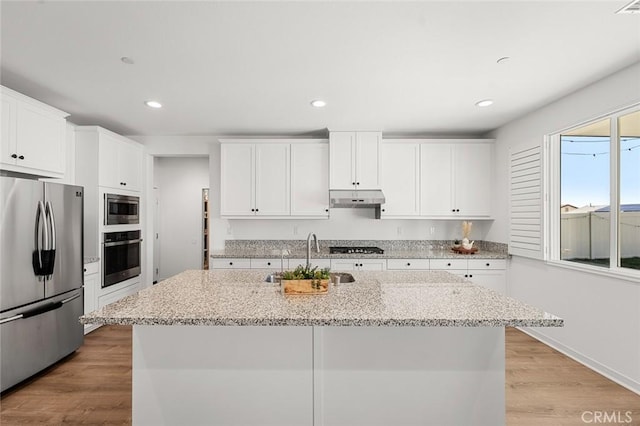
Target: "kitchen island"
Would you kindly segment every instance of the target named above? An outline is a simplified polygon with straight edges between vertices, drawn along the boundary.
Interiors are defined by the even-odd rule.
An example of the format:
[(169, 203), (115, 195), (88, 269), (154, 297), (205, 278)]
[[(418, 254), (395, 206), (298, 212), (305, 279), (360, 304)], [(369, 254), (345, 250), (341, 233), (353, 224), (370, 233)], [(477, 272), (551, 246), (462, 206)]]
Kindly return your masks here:
[(282, 296), (277, 285), (263, 282), (268, 270), (232, 271), (187, 271), (81, 318), (84, 323), (133, 325), (133, 421), (135, 425), (184, 424), (263, 425), (493, 425), (504, 424), (504, 326), (562, 327), (562, 319), (444, 272), (353, 272), (356, 282), (336, 285), (324, 296)]

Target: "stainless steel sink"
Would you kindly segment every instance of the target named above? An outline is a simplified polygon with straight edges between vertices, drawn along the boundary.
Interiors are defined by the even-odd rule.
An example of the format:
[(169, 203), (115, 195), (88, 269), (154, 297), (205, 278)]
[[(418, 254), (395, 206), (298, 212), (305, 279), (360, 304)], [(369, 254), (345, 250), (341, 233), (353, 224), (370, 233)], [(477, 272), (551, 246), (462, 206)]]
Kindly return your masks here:
[[(335, 282), (335, 278), (339, 276), (340, 278), (340, 283), (351, 283), (355, 282), (353, 275), (348, 273), (330, 273), (332, 283)], [(270, 283), (275, 283), (279, 282), (281, 278), (281, 274), (272, 274), (266, 275), (265, 282)]]

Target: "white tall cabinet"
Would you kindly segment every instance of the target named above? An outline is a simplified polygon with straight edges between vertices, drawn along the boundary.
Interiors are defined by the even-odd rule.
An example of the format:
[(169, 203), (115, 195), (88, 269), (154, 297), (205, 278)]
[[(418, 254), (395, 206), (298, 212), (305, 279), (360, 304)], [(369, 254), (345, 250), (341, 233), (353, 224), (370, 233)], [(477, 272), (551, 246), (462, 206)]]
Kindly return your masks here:
[(330, 132), (330, 189), (379, 189), (381, 184), (380, 173), (382, 132)]
[(46, 177), (62, 178), (66, 169), (66, 118), (68, 114), (64, 112), (14, 91), (5, 87), (1, 87), (1, 114), (0, 167), (4, 170)]

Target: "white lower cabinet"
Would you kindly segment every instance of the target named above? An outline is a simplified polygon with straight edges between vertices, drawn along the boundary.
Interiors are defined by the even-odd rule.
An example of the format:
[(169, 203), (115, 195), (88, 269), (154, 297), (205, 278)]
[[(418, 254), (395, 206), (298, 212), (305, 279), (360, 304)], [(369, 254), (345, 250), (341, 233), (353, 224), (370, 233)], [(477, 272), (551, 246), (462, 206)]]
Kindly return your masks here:
[(336, 271), (382, 271), (386, 270), (386, 259), (331, 259), (331, 270)]
[(387, 259), (387, 270), (430, 270), (430, 259)]
[(467, 278), (471, 281), (479, 285), (489, 288), (502, 294), (506, 295), (506, 259), (468, 259), (468, 265)]
[[(98, 309), (98, 294), (100, 287), (99, 262), (95, 262), (93, 263), (84, 264), (84, 313), (86, 314)], [(91, 324), (87, 324), (84, 327), (85, 335), (99, 327)]]
[[(324, 258), (315, 258), (314, 259), (312, 255), (310, 262), (312, 267), (318, 267), (318, 269), (327, 268), (331, 268), (331, 260)], [(306, 258), (290, 258), (289, 261), (289, 269), (295, 269), (299, 265), (306, 266)]]
[(214, 258), (216, 259), (211, 259), (210, 266), (211, 269), (251, 269), (251, 259), (247, 258)]

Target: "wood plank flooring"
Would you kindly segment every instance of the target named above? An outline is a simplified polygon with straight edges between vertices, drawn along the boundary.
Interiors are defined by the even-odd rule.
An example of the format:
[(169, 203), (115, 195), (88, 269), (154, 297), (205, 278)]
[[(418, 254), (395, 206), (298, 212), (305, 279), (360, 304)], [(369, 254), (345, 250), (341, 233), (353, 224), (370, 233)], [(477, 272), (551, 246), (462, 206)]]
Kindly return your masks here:
[[(0, 422), (1, 426), (43, 424), (50, 425), (131, 425), (131, 326), (105, 326), (85, 336), (85, 344), (74, 354), (22, 385), (4, 394), (0, 400)], [(592, 424), (613, 424), (640, 425), (640, 397), (523, 333), (515, 329), (506, 329), (506, 390), (507, 426), (566, 426)], [(622, 421), (605, 423), (593, 421), (593, 414), (587, 413), (584, 422), (582, 416), (584, 411), (609, 413), (618, 412)], [(626, 411), (631, 412), (632, 422), (626, 422)]]

